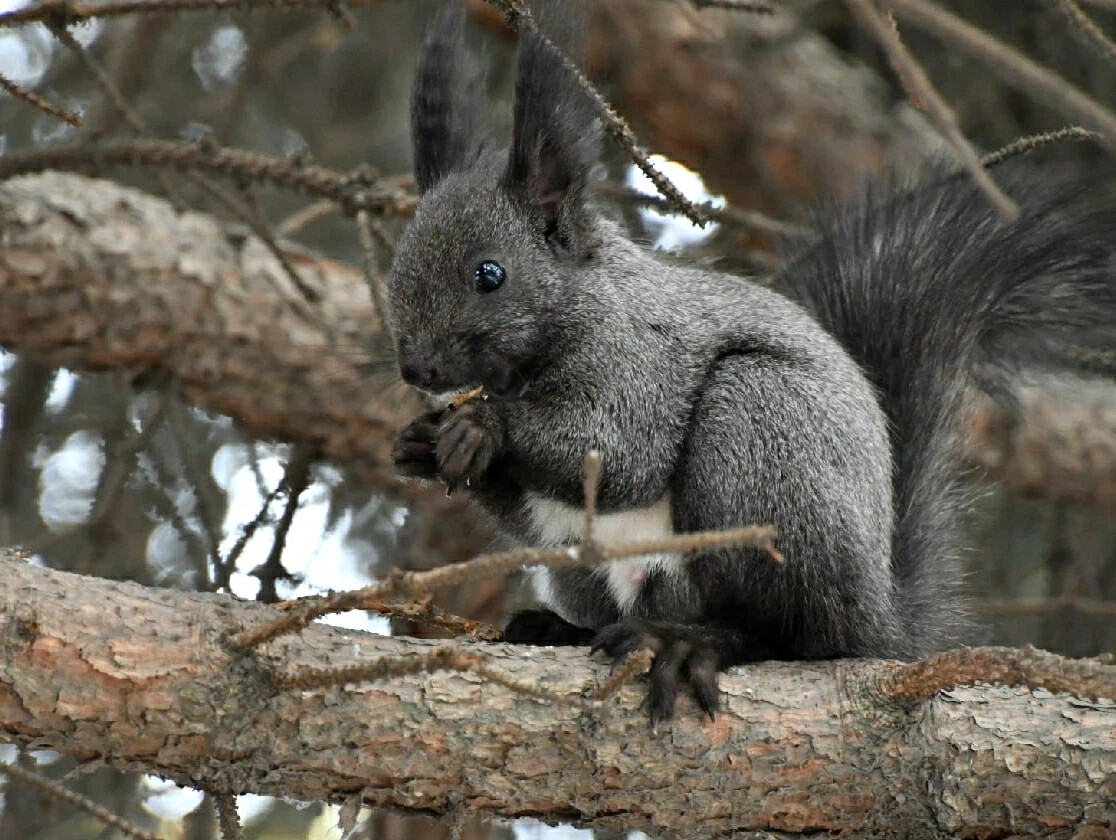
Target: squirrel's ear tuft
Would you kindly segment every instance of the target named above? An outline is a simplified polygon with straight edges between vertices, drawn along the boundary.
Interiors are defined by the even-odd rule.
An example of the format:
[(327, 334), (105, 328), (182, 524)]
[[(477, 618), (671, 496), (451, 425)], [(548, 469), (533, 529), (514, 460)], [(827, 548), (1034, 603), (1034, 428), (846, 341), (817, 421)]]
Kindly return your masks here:
[(460, 2), (443, 2), (430, 25), (422, 47), (412, 93), (412, 118), (411, 123), (415, 181), (420, 193), (424, 193), (449, 173), (466, 165), (471, 151), (477, 93), (481, 75), (475, 56), (466, 47), (464, 36), (464, 13)]
[(579, 85), (571, 68), (563, 66), (563, 55), (574, 65), (585, 37), (585, 4), (572, 0), (554, 0), (545, 6), (546, 15), (524, 23), (521, 29), (517, 55), (513, 138), (504, 183), (512, 192), (522, 197), (548, 237), (568, 246), (576, 235), (589, 175), (599, 152), (599, 128), (593, 104)]

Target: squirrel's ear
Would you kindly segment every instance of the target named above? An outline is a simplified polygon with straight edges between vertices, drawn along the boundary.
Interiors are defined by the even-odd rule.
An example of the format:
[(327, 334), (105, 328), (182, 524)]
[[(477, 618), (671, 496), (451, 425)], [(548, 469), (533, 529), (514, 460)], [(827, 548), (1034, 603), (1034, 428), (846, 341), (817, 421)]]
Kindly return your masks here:
[(523, 198), (549, 238), (557, 237), (567, 246), (576, 235), (590, 172), (597, 159), (599, 143), (599, 128), (592, 103), (578, 84), (571, 68), (563, 66), (563, 53), (576, 66), (574, 55), (576, 45), (584, 40), (584, 7), (573, 0), (547, 4), (545, 19), (526, 23), (521, 30), (517, 55), (513, 139), (504, 181), (506, 187)]
[(412, 91), (412, 118), (411, 123), (415, 181), (420, 193), (424, 193), (450, 172), (465, 167), (471, 149), (476, 96), (480, 74), (475, 57), (466, 47), (464, 39), (464, 14), (461, 2), (443, 2), (428, 29), (420, 54), (416, 76)]

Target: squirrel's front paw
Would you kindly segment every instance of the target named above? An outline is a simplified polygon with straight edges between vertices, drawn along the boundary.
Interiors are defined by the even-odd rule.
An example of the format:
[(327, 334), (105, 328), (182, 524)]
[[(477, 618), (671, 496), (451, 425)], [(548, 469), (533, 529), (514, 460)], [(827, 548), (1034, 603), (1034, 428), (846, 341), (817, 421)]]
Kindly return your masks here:
[(502, 426), (492, 409), (483, 400), (474, 400), (451, 410), (444, 417), (437, 432), (436, 455), (438, 475), (452, 488), (460, 484), (480, 479), (489, 466), (503, 442)]
[(436, 452), (438, 430), (445, 413), (444, 409), (423, 414), (413, 421), (399, 433), (393, 447), (392, 456), (396, 471), (401, 475), (414, 478), (431, 479), (438, 479), (438, 470)]

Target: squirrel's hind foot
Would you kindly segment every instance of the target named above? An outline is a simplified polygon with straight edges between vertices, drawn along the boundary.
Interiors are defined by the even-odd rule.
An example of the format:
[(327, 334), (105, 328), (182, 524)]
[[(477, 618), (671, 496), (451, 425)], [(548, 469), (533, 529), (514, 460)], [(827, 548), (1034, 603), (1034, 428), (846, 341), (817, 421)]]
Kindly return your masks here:
[(632, 654), (644, 649), (651, 649), (655, 658), (649, 674), (648, 704), (652, 726), (673, 717), (677, 694), (687, 686), (698, 706), (712, 721), (719, 707), (719, 690), (717, 684), (717, 673), (721, 670), (725, 644), (722, 633), (734, 633), (729, 630), (722, 631), (701, 625), (685, 625), (634, 618), (626, 618), (603, 629), (593, 641), (593, 650), (604, 652), (613, 658), (613, 669), (617, 668)]

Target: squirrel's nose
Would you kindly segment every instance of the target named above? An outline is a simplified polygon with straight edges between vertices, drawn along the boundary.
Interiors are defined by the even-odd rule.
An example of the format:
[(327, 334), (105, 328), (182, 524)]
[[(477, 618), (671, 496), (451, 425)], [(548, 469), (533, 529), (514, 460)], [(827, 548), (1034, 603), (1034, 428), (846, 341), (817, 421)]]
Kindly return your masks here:
[(439, 372), (436, 366), (427, 359), (423, 359), (410, 345), (401, 343), (399, 350), (399, 363), (401, 375), (404, 381), (411, 385), (419, 388), (428, 389), (439, 379)]

